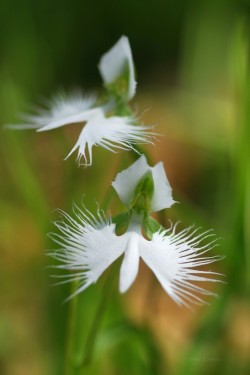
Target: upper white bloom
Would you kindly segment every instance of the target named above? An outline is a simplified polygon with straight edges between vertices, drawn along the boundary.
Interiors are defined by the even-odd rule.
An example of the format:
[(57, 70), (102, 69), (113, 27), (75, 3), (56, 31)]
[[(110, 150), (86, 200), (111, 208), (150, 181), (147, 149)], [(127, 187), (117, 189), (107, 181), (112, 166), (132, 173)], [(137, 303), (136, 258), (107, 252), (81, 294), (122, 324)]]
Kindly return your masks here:
[(144, 175), (151, 171), (154, 184), (154, 190), (153, 195), (151, 201), (151, 212), (156, 212), (165, 208), (171, 207), (175, 202), (172, 197), (172, 190), (167, 178), (164, 168), (163, 164), (164, 163), (160, 162), (153, 167), (149, 166), (144, 155), (142, 155), (139, 159), (128, 168), (122, 172), (118, 173), (115, 179), (112, 183), (112, 185), (118, 193), (119, 197), (123, 203), (128, 207), (130, 203), (134, 196), (135, 189), (138, 183)]
[(135, 94), (136, 88), (135, 73), (132, 54), (128, 38), (123, 35), (114, 46), (106, 53), (102, 57), (99, 64), (99, 70), (102, 77), (104, 81), (107, 85), (114, 83), (118, 79), (122, 77), (127, 81), (127, 98), (128, 100), (132, 99)]
[(100, 107), (94, 107), (96, 100), (95, 96), (84, 96), (80, 93), (74, 94), (65, 96), (61, 95), (54, 98), (50, 101), (48, 109), (40, 109), (37, 115), (26, 116), (27, 123), (22, 125), (9, 125), (8, 127), (18, 129), (35, 128), (39, 131), (46, 131), (74, 123), (87, 123), (81, 132), (75, 145), (67, 157), (71, 155), (78, 148), (78, 154), (77, 159), (80, 163), (83, 156), (85, 166), (92, 165), (92, 148), (94, 145), (102, 147), (110, 151), (114, 152), (119, 149), (125, 150), (129, 150), (133, 149), (133, 144), (146, 143), (152, 143), (151, 139), (156, 134), (148, 130), (152, 127), (140, 125), (132, 125), (136, 121), (132, 118), (119, 116), (105, 117), (104, 108)]
[[(68, 156), (78, 149), (78, 153), (77, 160), (80, 162), (83, 156), (84, 161), (84, 165), (92, 165), (92, 146), (97, 145), (114, 152), (119, 149), (126, 150), (134, 149), (132, 144), (147, 143), (152, 143), (150, 139), (157, 134), (149, 131), (149, 127), (137, 125), (135, 119), (120, 116), (106, 117), (107, 113), (114, 108), (115, 102), (113, 97), (101, 106), (97, 106), (97, 99), (95, 95), (84, 95), (80, 92), (76, 92), (71, 94), (57, 95), (49, 101), (47, 108), (39, 108), (36, 114), (23, 116), (25, 123), (13, 125), (7, 125), (8, 128), (21, 129), (28, 129), (35, 128), (39, 132), (55, 129), (66, 125), (78, 123), (86, 123), (86, 127), (82, 130), (78, 139)], [(136, 87), (135, 76), (132, 54), (128, 39), (124, 35), (108, 52), (103, 55), (100, 61), (99, 66), (100, 73), (107, 88), (113, 84), (118, 84), (119, 90), (122, 85), (122, 93), (124, 102), (130, 99), (134, 96)]]
[(210, 264), (222, 258), (218, 256), (203, 256), (215, 246), (213, 241), (207, 244), (201, 242), (213, 235), (208, 231), (204, 233), (198, 233), (198, 229), (187, 228), (176, 234), (176, 226), (164, 231), (155, 233), (150, 241), (142, 237), (140, 225), (136, 219), (131, 222), (129, 227), (124, 235), (116, 236), (115, 227), (110, 218), (106, 218), (100, 211), (95, 218), (87, 209), (83, 211), (76, 207), (74, 211), (76, 218), (71, 218), (68, 214), (61, 212), (65, 220), (55, 223), (61, 234), (51, 234), (50, 236), (61, 248), (48, 254), (62, 263), (56, 266), (58, 268), (75, 272), (65, 276), (63, 283), (79, 279), (79, 286), (77, 290), (72, 296), (79, 293), (98, 280), (102, 273), (118, 258), (124, 254), (121, 266), (119, 280), (119, 289), (122, 293), (128, 290), (138, 274), (140, 257), (150, 267), (164, 289), (178, 305), (187, 305), (192, 302), (197, 304), (205, 302), (197, 294), (212, 295), (215, 294), (193, 283), (208, 281), (215, 282), (220, 280), (208, 277), (215, 274), (214, 272), (197, 269), (197, 267)]

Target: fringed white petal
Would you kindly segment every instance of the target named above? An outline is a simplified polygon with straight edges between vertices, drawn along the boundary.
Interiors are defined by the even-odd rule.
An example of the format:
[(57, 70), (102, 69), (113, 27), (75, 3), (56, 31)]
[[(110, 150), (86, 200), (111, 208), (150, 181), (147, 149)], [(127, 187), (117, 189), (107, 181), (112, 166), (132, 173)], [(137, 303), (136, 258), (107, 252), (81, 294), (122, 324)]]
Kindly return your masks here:
[(87, 121), (98, 112), (102, 109), (93, 107), (96, 101), (96, 95), (91, 95), (85, 96), (79, 92), (73, 92), (73, 93), (66, 95), (61, 94), (56, 96), (49, 101), (47, 110), (44, 108), (36, 110), (37, 114), (31, 115), (27, 115), (23, 116), (24, 124), (22, 125), (9, 125), (8, 127), (15, 129), (22, 129), (35, 128), (39, 131), (45, 131), (57, 128), (66, 125), (74, 123), (79, 123)]
[(115, 179), (112, 183), (113, 188), (114, 187), (123, 203), (128, 206), (133, 198), (135, 189), (138, 183), (145, 174), (151, 171), (154, 183), (154, 191), (153, 196), (151, 202), (151, 211), (156, 212), (165, 208), (171, 207), (175, 202), (172, 197), (172, 190), (168, 181), (162, 162), (158, 163), (154, 167), (150, 167), (147, 163), (146, 159), (143, 154), (139, 159), (128, 168), (122, 172), (118, 173)]
[(80, 134), (77, 142), (67, 157), (67, 158), (79, 147), (77, 160), (81, 165), (81, 158), (85, 159), (83, 165), (87, 166), (92, 165), (92, 150), (93, 146), (100, 146), (112, 152), (116, 152), (116, 150), (129, 150), (133, 149), (133, 144), (146, 143), (152, 143), (151, 138), (156, 134), (149, 131), (151, 127), (140, 125), (132, 125), (133, 120), (127, 117), (117, 117), (117, 116), (105, 118), (101, 111), (88, 121)]
[(48, 236), (61, 248), (48, 254), (60, 262), (60, 264), (54, 267), (75, 272), (71, 274), (64, 276), (62, 283), (69, 282), (73, 280), (80, 280), (78, 290), (73, 294), (75, 295), (86, 289), (90, 285), (96, 282), (101, 275), (125, 250), (127, 241), (124, 236), (117, 236), (115, 233), (115, 224), (112, 224), (111, 220), (106, 218), (102, 212), (98, 211), (97, 217), (93, 216), (87, 209), (82, 210), (75, 206), (74, 209), (74, 218), (69, 216), (66, 212), (61, 211), (63, 219), (55, 224), (59, 230), (60, 234), (53, 233)]
[(176, 227), (173, 228), (172, 233), (168, 234), (171, 230), (165, 231), (161, 233), (155, 233), (151, 241), (141, 240), (140, 247), (140, 255), (143, 260), (152, 270), (158, 279), (164, 289), (177, 304), (182, 305), (189, 305), (190, 303), (201, 304), (206, 302), (196, 294), (211, 295), (215, 295), (214, 293), (195, 284), (192, 282), (203, 282), (207, 281), (214, 282), (221, 282), (221, 280), (215, 279), (213, 275), (220, 275), (214, 272), (195, 269), (198, 267), (207, 265), (223, 258), (219, 256), (202, 256), (212, 249), (215, 245), (216, 240), (206, 244), (203, 240), (214, 235), (208, 232), (197, 234), (197, 229), (192, 231), (190, 227), (177, 234), (175, 232)]
[(96, 96), (94, 95), (85, 96), (79, 92), (77, 93), (73, 93), (67, 96), (63, 95), (57, 96), (52, 99), (49, 106), (48, 110), (41, 111), (39, 116), (33, 117), (34, 121), (35, 119), (40, 126), (39, 131), (45, 131), (57, 128), (66, 125), (74, 123), (84, 122), (88, 120), (95, 114), (98, 109), (93, 107), (96, 101)]
[[(50, 233), (50, 237), (60, 248), (48, 254), (61, 263), (53, 267), (73, 272), (71, 274), (55, 276), (64, 279), (58, 284), (79, 280), (79, 287), (70, 298), (84, 290), (90, 285), (96, 282), (103, 272), (119, 257), (124, 253), (124, 256), (120, 270), (119, 287), (121, 293), (126, 292), (134, 281), (138, 273), (140, 256), (156, 276), (164, 289), (177, 304), (188, 306), (192, 303), (199, 304), (207, 303), (198, 295), (216, 295), (211, 291), (197, 285), (197, 282), (223, 282), (215, 277), (221, 274), (207, 270), (198, 269), (199, 267), (208, 265), (221, 259), (221, 256), (210, 256), (204, 255), (216, 246), (216, 239), (211, 241), (214, 234), (210, 231), (199, 233), (199, 229), (187, 228), (176, 234), (176, 225), (167, 230), (155, 233), (151, 241), (146, 240), (141, 233), (140, 225), (135, 222), (131, 223), (126, 233), (121, 236), (115, 235), (115, 225), (99, 211), (96, 217), (86, 210), (82, 210), (75, 206), (74, 211), (74, 218), (61, 211), (63, 219), (55, 224), (60, 233)], [(211, 242), (206, 242), (209, 237)]]
[(99, 64), (99, 70), (102, 77), (105, 83), (108, 84), (113, 83), (117, 79), (122, 76), (128, 76), (128, 89), (127, 96), (128, 100), (132, 99), (135, 94), (136, 88), (135, 73), (132, 54), (128, 38), (123, 35), (114, 46), (106, 53), (102, 57)]

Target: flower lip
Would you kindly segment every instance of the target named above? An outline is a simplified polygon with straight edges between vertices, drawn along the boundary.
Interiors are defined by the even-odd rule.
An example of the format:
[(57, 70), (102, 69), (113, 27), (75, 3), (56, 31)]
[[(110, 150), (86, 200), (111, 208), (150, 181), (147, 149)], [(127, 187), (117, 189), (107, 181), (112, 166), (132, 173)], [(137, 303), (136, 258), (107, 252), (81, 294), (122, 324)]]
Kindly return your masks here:
[(127, 240), (126, 249), (125, 247), (124, 257), (121, 265), (119, 281), (119, 291), (124, 294), (130, 287), (136, 279), (139, 269), (139, 263), (140, 257), (139, 250), (140, 236), (135, 232), (131, 231), (126, 233)]
[(67, 157), (68, 158), (78, 147), (78, 155), (77, 159), (80, 166), (82, 157), (84, 160), (83, 166), (88, 166), (92, 164), (92, 150), (93, 146), (100, 146), (112, 152), (115, 152), (121, 150), (129, 150), (133, 149), (132, 144), (145, 143), (152, 143), (151, 140), (153, 133), (146, 130), (152, 127), (140, 125), (137, 126), (133, 125), (133, 119), (128, 117), (113, 116), (113, 117), (106, 118), (100, 110), (87, 123), (83, 129), (75, 145)]

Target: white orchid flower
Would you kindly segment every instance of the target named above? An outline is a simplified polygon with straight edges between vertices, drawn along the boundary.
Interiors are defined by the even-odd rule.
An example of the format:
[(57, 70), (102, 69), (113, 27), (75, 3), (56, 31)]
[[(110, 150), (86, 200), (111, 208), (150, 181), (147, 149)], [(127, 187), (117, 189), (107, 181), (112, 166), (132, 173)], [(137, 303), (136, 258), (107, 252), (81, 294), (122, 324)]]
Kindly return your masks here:
[(94, 96), (84, 96), (78, 93), (66, 96), (58, 96), (51, 100), (49, 110), (41, 109), (37, 115), (30, 116), (26, 116), (27, 124), (21, 125), (9, 125), (9, 127), (17, 129), (36, 128), (38, 132), (52, 130), (67, 125), (75, 123), (82, 123), (87, 122), (80, 134), (78, 140), (66, 159), (77, 149), (79, 149), (77, 159), (80, 165), (82, 156), (84, 160), (83, 165), (88, 166), (92, 165), (92, 146), (100, 146), (110, 151), (114, 152), (117, 150), (129, 150), (133, 149), (133, 144), (139, 144), (152, 143), (151, 139), (157, 134), (150, 131), (151, 126), (134, 125), (135, 119), (123, 116), (117, 116), (105, 117), (104, 108), (100, 107), (93, 107), (96, 101)]
[[(77, 159), (80, 165), (83, 158), (84, 162), (83, 165), (88, 166), (92, 164), (92, 150), (93, 146), (100, 146), (110, 151), (115, 152), (118, 150), (135, 150), (132, 144), (147, 143), (153, 143), (152, 138), (158, 134), (149, 131), (150, 127), (136, 124), (136, 119), (130, 116), (106, 116), (109, 111), (115, 108), (115, 103), (114, 99), (110, 93), (107, 102), (102, 106), (97, 106), (97, 99), (95, 95), (84, 95), (80, 92), (76, 92), (67, 95), (63, 94), (55, 96), (48, 104), (47, 108), (38, 109), (37, 114), (31, 115), (27, 115), (23, 118), (26, 123), (18, 125), (7, 125), (8, 128), (19, 129), (35, 129), (39, 132), (51, 130), (64, 126), (78, 123), (85, 124), (74, 147), (66, 158), (78, 149), (78, 154)], [(120, 84), (122, 87), (124, 106), (126, 101), (134, 96), (136, 84), (132, 54), (129, 43), (128, 38), (123, 36), (119, 40), (107, 53), (102, 56), (99, 66), (100, 72), (104, 80), (105, 85), (109, 89), (111, 85), (118, 82), (117, 92), (120, 92)]]
[(165, 208), (171, 207), (175, 202), (172, 197), (172, 190), (167, 178), (164, 168), (163, 164), (164, 163), (160, 162), (153, 167), (149, 166), (144, 155), (143, 155), (128, 168), (122, 172), (118, 173), (115, 179), (112, 184), (122, 202), (128, 207), (132, 200), (134, 196), (135, 189), (139, 181), (149, 172), (151, 172), (154, 185), (153, 195), (151, 200), (150, 205), (151, 212), (156, 212)]
[(98, 67), (105, 84), (107, 87), (111, 85), (116, 83), (117, 81), (122, 80), (125, 82), (125, 96), (127, 100), (131, 100), (135, 94), (136, 90), (135, 72), (132, 54), (128, 38), (123, 35), (114, 46), (106, 53), (102, 56)]
[(115, 227), (110, 218), (106, 218), (100, 210), (95, 218), (89, 211), (74, 207), (75, 219), (62, 211), (63, 220), (55, 223), (61, 234), (51, 234), (50, 236), (61, 248), (48, 254), (62, 263), (54, 267), (74, 272), (65, 276), (57, 276), (64, 278), (62, 283), (78, 280), (79, 284), (77, 291), (70, 298), (83, 291), (89, 286), (97, 281), (106, 269), (117, 259), (123, 255), (119, 279), (119, 289), (122, 294), (129, 289), (138, 274), (140, 257), (146, 263), (156, 276), (163, 288), (176, 303), (180, 305), (198, 304), (205, 303), (197, 294), (214, 295), (214, 293), (195, 284), (199, 282), (216, 282), (221, 280), (214, 279), (215, 271), (196, 269), (198, 267), (210, 264), (220, 259), (220, 256), (203, 256), (212, 249), (216, 240), (209, 243), (202, 242), (207, 238), (213, 236), (210, 232), (198, 233), (198, 229), (187, 228), (176, 234), (176, 225), (167, 230), (156, 232), (150, 241), (142, 236), (140, 224), (137, 217), (132, 218), (131, 222), (126, 232), (119, 237), (115, 232)]
[[(206, 244), (206, 239), (215, 235), (209, 231), (202, 233), (198, 229), (188, 228), (176, 233), (177, 224), (165, 230), (159, 224), (154, 231), (145, 229), (145, 217), (149, 218), (149, 212), (157, 211), (170, 206), (174, 203), (172, 196), (172, 190), (167, 179), (162, 162), (152, 167), (147, 164), (145, 156), (141, 156), (132, 166), (118, 174), (112, 185), (116, 190), (121, 199), (129, 209), (129, 214), (123, 220), (127, 231), (121, 235), (116, 235), (116, 225), (99, 210), (96, 217), (84, 208), (83, 210), (75, 207), (74, 212), (75, 218), (71, 217), (62, 211), (63, 220), (55, 223), (61, 234), (51, 234), (50, 236), (61, 248), (49, 254), (62, 263), (55, 267), (75, 272), (69, 275), (63, 276), (63, 283), (75, 280), (79, 280), (79, 287), (71, 297), (81, 292), (97, 281), (102, 274), (114, 261), (123, 255), (119, 279), (119, 289), (122, 294), (129, 289), (138, 274), (140, 258), (150, 267), (164, 289), (175, 302), (180, 305), (187, 305), (191, 303), (206, 303), (196, 294), (211, 295), (215, 294), (195, 284), (198, 282), (210, 281), (212, 282), (221, 281), (213, 278), (214, 272), (196, 268), (214, 262), (222, 258), (218, 256), (210, 256), (204, 255), (217, 245), (215, 239)], [(142, 197), (150, 197), (150, 210), (146, 207), (144, 211), (143, 198), (139, 204), (142, 210), (138, 210), (136, 203), (131, 209), (131, 203), (136, 194), (146, 194)], [(153, 187), (144, 183), (148, 176), (149, 172)], [(150, 240), (142, 236), (142, 226)], [(145, 191), (148, 186), (149, 190)]]

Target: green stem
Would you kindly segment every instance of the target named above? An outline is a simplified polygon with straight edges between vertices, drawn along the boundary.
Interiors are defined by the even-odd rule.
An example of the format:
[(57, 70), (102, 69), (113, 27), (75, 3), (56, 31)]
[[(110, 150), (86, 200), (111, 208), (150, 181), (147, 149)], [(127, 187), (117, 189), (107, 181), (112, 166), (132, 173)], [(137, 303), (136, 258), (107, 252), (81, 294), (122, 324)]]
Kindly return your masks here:
[(137, 160), (138, 158), (138, 154), (142, 155), (143, 154), (146, 158), (149, 164), (152, 164), (152, 159), (147, 151), (146, 152), (143, 146), (141, 146), (133, 144), (134, 153), (132, 155), (133, 160)]
[(105, 314), (108, 301), (111, 294), (113, 283), (114, 278), (116, 273), (117, 267), (113, 266), (113, 267), (106, 280), (101, 300), (99, 305), (96, 311), (93, 322), (86, 340), (84, 351), (79, 367), (88, 366), (91, 364), (95, 347), (96, 342), (98, 333)]
[[(96, 342), (98, 332), (100, 328), (106, 309), (113, 283), (114, 277), (116, 273), (117, 267), (114, 265), (105, 283), (102, 297), (98, 307), (97, 308), (95, 316), (87, 337), (85, 346), (81, 361), (79, 367), (87, 366), (91, 364), (94, 350)], [(107, 209), (114, 196), (114, 191), (113, 187), (110, 187), (107, 192), (103, 200), (102, 206), (103, 210)], [(118, 164), (121, 165), (121, 160)], [(120, 168), (118, 166), (117, 170)]]
[[(117, 269), (116, 265), (114, 265), (105, 282), (103, 293), (95, 314), (91, 327), (87, 336), (85, 345), (84, 346), (84, 350), (80, 357), (77, 361), (73, 360), (74, 352), (74, 345), (76, 340), (75, 333), (75, 323), (79, 314), (80, 304), (80, 299), (78, 295), (71, 300), (68, 336), (67, 360), (66, 373), (69, 375), (73, 375), (78, 370), (83, 367), (91, 364), (96, 343), (98, 333), (104, 316), (112, 287), (112, 283)], [(110, 186), (102, 202), (101, 206), (104, 211), (108, 208), (111, 202), (115, 195), (114, 189)], [(124, 160), (121, 158), (116, 169), (116, 173), (120, 168)]]
[[(74, 323), (74, 319), (76, 315), (77, 302), (77, 298), (73, 298), (70, 300), (69, 313), (69, 317), (67, 335), (67, 339), (66, 358), (65, 369), (66, 369), (65, 373), (69, 375), (73, 374), (72, 373), (72, 359), (71, 357), (73, 345), (73, 341)], [(71, 286), (72, 290), (72, 294), (76, 289), (76, 283), (72, 282)]]
[[(116, 110), (116, 114), (120, 116), (129, 116), (133, 117), (134, 115), (134, 113), (131, 107), (126, 103), (125, 103), (118, 97), (117, 99), (116, 97), (117, 106)], [(137, 144), (133, 144), (133, 150), (135, 151), (132, 155), (133, 160), (136, 160), (135, 156), (138, 156), (138, 154), (144, 154), (146, 157), (149, 163), (152, 163), (152, 160), (148, 152), (146, 151), (145, 150), (143, 146)]]

